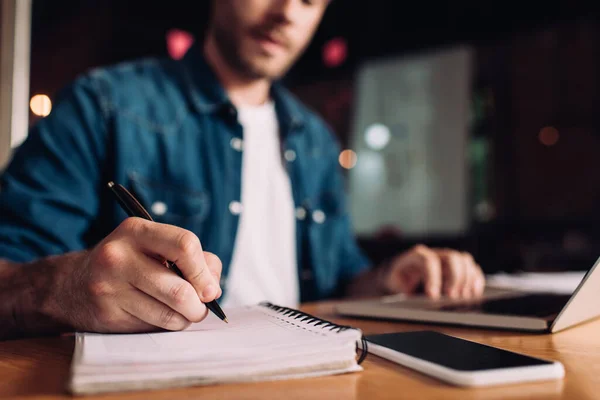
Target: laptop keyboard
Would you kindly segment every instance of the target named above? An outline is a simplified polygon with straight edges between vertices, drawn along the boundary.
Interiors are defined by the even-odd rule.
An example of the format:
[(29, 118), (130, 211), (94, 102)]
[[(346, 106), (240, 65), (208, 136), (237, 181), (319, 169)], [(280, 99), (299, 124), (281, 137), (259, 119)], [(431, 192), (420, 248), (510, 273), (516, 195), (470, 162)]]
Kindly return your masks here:
[(551, 316), (560, 312), (571, 296), (569, 295), (547, 294), (533, 294), (516, 297), (486, 300), (476, 303), (454, 304), (440, 307), (438, 310), (458, 312), (476, 312), (489, 314), (540, 317), (544, 317)]

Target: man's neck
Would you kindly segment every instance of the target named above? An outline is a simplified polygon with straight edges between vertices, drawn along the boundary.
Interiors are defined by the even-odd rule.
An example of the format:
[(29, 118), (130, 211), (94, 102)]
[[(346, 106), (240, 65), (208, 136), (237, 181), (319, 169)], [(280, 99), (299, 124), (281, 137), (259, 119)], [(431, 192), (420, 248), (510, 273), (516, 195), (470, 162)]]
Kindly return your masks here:
[(205, 42), (204, 49), (204, 54), (208, 63), (210, 64), (233, 104), (237, 106), (252, 105), (260, 105), (266, 102), (269, 98), (269, 94), (271, 83), (268, 79), (252, 79), (244, 77), (228, 64), (222, 56), (217, 46), (213, 36), (209, 34)]

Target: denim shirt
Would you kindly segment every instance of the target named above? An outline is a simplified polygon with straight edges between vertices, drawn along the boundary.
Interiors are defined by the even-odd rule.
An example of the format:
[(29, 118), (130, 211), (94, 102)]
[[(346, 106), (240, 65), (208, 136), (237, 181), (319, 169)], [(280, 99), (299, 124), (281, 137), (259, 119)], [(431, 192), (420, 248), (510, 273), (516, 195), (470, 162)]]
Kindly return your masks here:
[[(193, 232), (199, 237), (204, 250), (215, 253), (223, 261), (222, 288), (225, 293), (240, 214), (244, 211), (241, 202), (241, 174), (243, 151), (243, 130), (237, 119), (237, 112), (198, 47), (193, 46), (182, 60), (145, 59), (93, 70), (79, 77), (60, 92), (51, 114), (32, 127), (26, 141), (14, 151), (13, 158), (0, 178), (0, 257), (24, 263), (40, 257), (90, 248), (111, 232), (126, 216), (107, 188), (107, 181), (121, 183), (135, 194), (156, 221), (180, 226)], [(282, 160), (287, 166), (295, 205), (297, 255), (301, 302), (340, 296), (346, 284), (370, 264), (353, 237), (344, 190), (344, 181), (338, 164), (339, 146), (325, 123), (293, 97), (278, 82), (271, 89), (280, 128)]]

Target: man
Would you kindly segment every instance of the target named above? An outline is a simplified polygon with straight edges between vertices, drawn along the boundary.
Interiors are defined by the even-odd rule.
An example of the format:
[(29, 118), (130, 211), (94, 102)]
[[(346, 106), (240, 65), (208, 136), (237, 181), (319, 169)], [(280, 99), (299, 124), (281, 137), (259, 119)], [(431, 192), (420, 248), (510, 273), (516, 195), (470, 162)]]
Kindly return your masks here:
[[(180, 330), (208, 315), (204, 303), (219, 297), (224, 307), (264, 300), (292, 306), (299, 302), (341, 296), (369, 296), (414, 291), (421, 283), (429, 296), (478, 296), (483, 291), (484, 277), (471, 255), (419, 246), (372, 270), (354, 240), (343, 191), (343, 180), (337, 164), (338, 146), (324, 123), (276, 83), (306, 48), (327, 7), (329, 0), (215, 0), (204, 46), (193, 47), (182, 61), (147, 60), (96, 70), (81, 77), (62, 92), (51, 115), (36, 125), (2, 176), (0, 198), (0, 253), (2, 338), (55, 333), (72, 329), (105, 332), (132, 332), (159, 329)], [(157, 222), (126, 217), (105, 186), (111, 180), (124, 184), (147, 206)], [(159, 263), (160, 257), (175, 261), (187, 279), (182, 279)]]

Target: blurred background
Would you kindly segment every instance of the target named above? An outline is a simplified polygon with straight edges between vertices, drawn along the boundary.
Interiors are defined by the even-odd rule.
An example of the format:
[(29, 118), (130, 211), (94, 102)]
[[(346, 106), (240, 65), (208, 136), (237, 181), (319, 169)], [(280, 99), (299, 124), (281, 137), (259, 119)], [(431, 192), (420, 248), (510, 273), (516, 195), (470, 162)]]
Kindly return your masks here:
[[(375, 262), (417, 243), (459, 248), (473, 253), (486, 272), (585, 270), (600, 256), (600, 174), (596, 172), (600, 151), (600, 13), (595, 2), (521, 2), (334, 0), (310, 48), (285, 79), (288, 87), (327, 121), (339, 139), (342, 149), (339, 160), (347, 179), (350, 207), (360, 245)], [(180, 58), (193, 41), (201, 40), (207, 17), (206, 1), (78, 0), (23, 0), (31, 2), (31, 44), (27, 116), (30, 126), (51, 112), (52, 97), (67, 83), (91, 68), (151, 56)]]

